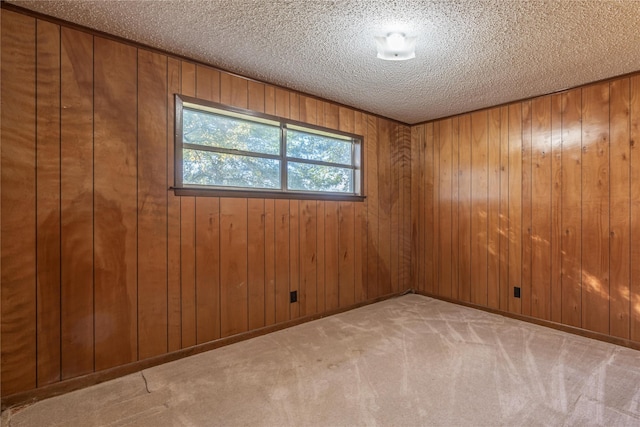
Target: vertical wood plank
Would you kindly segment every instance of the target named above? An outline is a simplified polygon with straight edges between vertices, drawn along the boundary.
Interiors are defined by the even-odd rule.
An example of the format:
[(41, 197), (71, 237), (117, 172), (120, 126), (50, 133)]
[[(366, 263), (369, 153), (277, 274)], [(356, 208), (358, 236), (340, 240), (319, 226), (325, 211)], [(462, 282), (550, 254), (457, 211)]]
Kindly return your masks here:
[(522, 168), (521, 172), (522, 178), (522, 231), (523, 235), (522, 246), (521, 302), (522, 315), (531, 315), (531, 290), (532, 268), (531, 264), (532, 260), (532, 149), (532, 105), (531, 101), (522, 101)]
[(509, 104), (508, 121), (509, 185), (509, 282), (508, 292), (509, 294), (508, 311), (520, 314), (522, 309), (521, 298), (514, 298), (514, 287), (521, 287), (522, 261), (522, 241), (523, 237), (522, 220), (522, 118), (522, 103)]
[(275, 299), (275, 319), (276, 323), (280, 323), (289, 320), (289, 274), (290, 252), (289, 247), (290, 241), (289, 234), (290, 230), (289, 221), (290, 217), (288, 200), (275, 200)]
[(400, 221), (400, 217), (401, 198), (399, 174), (400, 166), (400, 157), (401, 142), (400, 125), (396, 123), (390, 123), (389, 141), (388, 145), (389, 149), (389, 164), (390, 180), (388, 200), (389, 200), (389, 225), (390, 241), (389, 245), (390, 251), (390, 257), (389, 262), (390, 270), (390, 292), (398, 292), (400, 288), (400, 265), (399, 263), (401, 254), (399, 245)]
[(220, 251), (220, 287), (221, 337), (225, 337), (247, 331), (248, 325), (248, 319), (247, 304), (248, 300), (247, 289), (247, 245), (248, 241), (247, 230), (247, 199), (241, 198), (220, 198), (220, 245), (225, 249)]
[(631, 204), (630, 195), (630, 160), (631, 156), (629, 143), (630, 137), (630, 81), (627, 77), (610, 83), (610, 192), (610, 334), (625, 339), (629, 339), (630, 314), (629, 297), (629, 288), (631, 264), (630, 255), (630, 208)]
[(236, 76), (231, 76), (231, 105), (237, 107), (246, 109), (248, 106), (248, 87), (247, 80), (243, 78)]
[[(195, 262), (195, 197), (180, 197), (181, 210), (180, 219), (180, 241), (181, 299), (182, 327), (181, 332), (183, 348), (192, 346), (197, 343), (197, 318), (196, 307)], [(196, 68), (194, 64), (182, 60), (181, 65), (181, 93), (188, 96), (196, 96)]]
[(248, 306), (248, 326), (249, 330), (256, 329), (265, 326), (265, 260), (266, 256), (265, 249), (265, 199), (248, 199), (248, 297), (249, 301)]
[[(176, 196), (173, 191), (169, 191), (167, 197), (167, 291), (168, 295), (167, 302), (167, 321), (168, 325), (167, 334), (168, 352), (179, 350), (182, 345), (181, 328), (182, 330), (180, 284), (181, 280), (180, 227), (180, 215), (181, 211), (180, 204), (180, 197)], [(175, 170), (174, 129), (175, 125), (174, 120), (175, 111), (174, 94), (180, 92), (181, 84), (181, 68), (179, 60), (169, 57), (167, 65), (167, 99), (166, 104), (168, 108), (166, 112), (167, 128), (166, 153), (167, 157), (167, 189), (175, 185), (174, 174)]]
[(265, 207), (265, 290), (265, 326), (271, 325), (276, 322), (276, 230), (276, 222), (275, 199), (267, 199), (264, 201)]
[[(289, 258), (290, 275), (289, 288), (289, 292), (299, 292), (300, 266), (300, 215), (299, 208), (300, 202), (297, 200), (290, 200), (289, 215), (290, 215), (289, 224), (290, 231), (289, 232), (290, 244), (289, 249), (290, 253)], [(289, 318), (294, 319), (299, 317), (300, 309), (300, 302), (299, 298), (297, 302), (289, 304)]]
[(275, 88), (275, 115), (279, 117), (285, 118), (289, 118), (290, 111), (289, 94), (287, 90), (279, 88)]
[(140, 360), (167, 352), (167, 265), (166, 261), (167, 247), (167, 191), (165, 186), (167, 169), (167, 125), (166, 121), (167, 99), (167, 56), (143, 50), (138, 50), (138, 100), (139, 104), (138, 123), (138, 168), (137, 173), (138, 189), (138, 237), (138, 352)]
[[(355, 243), (354, 267), (355, 283), (355, 302), (361, 302), (367, 300), (366, 289), (367, 265), (367, 242), (366, 238), (367, 234), (366, 215), (366, 202), (355, 202), (355, 235), (354, 239)], [(354, 131), (356, 135), (360, 135), (366, 138), (365, 134), (366, 126), (366, 119), (362, 112), (356, 112), (354, 120)], [(366, 194), (366, 179), (363, 175), (362, 180), (363, 185), (365, 185), (363, 194)], [(366, 171), (366, 163), (360, 166)], [(361, 146), (361, 150), (364, 150), (364, 146)]]
[(1, 164), (2, 206), (1, 243), (2, 321), (1, 326), (2, 342), (1, 361), (2, 394), (7, 395), (36, 388), (37, 359), (36, 288), (36, 74), (36, 19), (3, 10), (1, 18), (2, 78), (2, 129)]
[(220, 78), (220, 72), (209, 67), (201, 65), (196, 65), (195, 72), (196, 84), (195, 82), (196, 97), (205, 100), (213, 102), (220, 102), (220, 87), (221, 83)]
[(38, 387), (60, 381), (61, 364), (60, 355), (61, 350), (60, 311), (61, 298), (60, 267), (61, 263), (60, 254), (61, 207), (60, 192), (61, 161), (60, 154), (60, 75), (60, 26), (38, 19), (36, 36), (37, 58), (36, 82), (37, 104), (36, 140), (37, 226), (37, 381)]
[(391, 177), (389, 151), (390, 153), (390, 124), (388, 120), (382, 119), (378, 119), (377, 155), (378, 167), (378, 235), (379, 243), (378, 252), (379, 256), (378, 265), (378, 295), (385, 295), (392, 292), (391, 277), (391, 250), (390, 246), (391, 240)]
[(551, 320), (558, 323), (562, 322), (562, 291), (561, 282), (562, 274), (561, 270), (562, 250), (562, 173), (562, 94), (552, 95), (551, 108), (551, 171), (551, 243), (551, 290), (550, 294), (551, 302)]
[(609, 163), (609, 82), (583, 88), (582, 107), (582, 164), (583, 168), (582, 179), (582, 246), (589, 249), (582, 252), (582, 327), (591, 330), (605, 334), (609, 333)]
[(94, 151), (93, 126), (93, 37), (85, 33), (61, 27), (61, 152), (61, 339), (62, 380), (91, 372), (94, 368), (94, 240), (93, 163)]
[(562, 318), (562, 323), (578, 327), (582, 325), (581, 290), (582, 285), (581, 252), (581, 194), (582, 190), (581, 177), (581, 143), (582, 135), (581, 124), (582, 118), (581, 113), (582, 93), (581, 89), (576, 89), (563, 94), (562, 134), (563, 132), (562, 150), (562, 228), (563, 232), (562, 245)]
[(324, 249), (325, 253), (324, 258), (325, 274), (324, 272), (325, 286), (325, 310), (329, 311), (339, 308), (339, 223), (338, 202), (332, 201), (325, 201), (324, 242)]
[(416, 289), (424, 291), (425, 264), (424, 260), (425, 244), (424, 233), (426, 209), (425, 208), (425, 195), (424, 178), (425, 174), (423, 162), (424, 161), (425, 139), (425, 125), (418, 125), (412, 129), (412, 143), (415, 147), (416, 157), (414, 164), (414, 173), (412, 179), (412, 185), (415, 180), (415, 190), (417, 193), (415, 197), (416, 203), (415, 211), (416, 211), (414, 231), (415, 231), (415, 243), (416, 251), (414, 256)]
[(340, 202), (338, 205), (339, 249), (339, 307), (348, 307), (354, 304), (355, 300), (355, 261), (354, 257), (355, 247), (355, 214), (353, 202)]
[(289, 106), (290, 104), (289, 118), (293, 120), (300, 121), (300, 95), (294, 92), (289, 92)]
[(471, 302), (486, 306), (487, 302), (488, 244), (487, 234), (488, 220), (488, 205), (487, 200), (488, 178), (488, 135), (487, 130), (488, 112), (485, 110), (471, 114), (471, 121), (472, 136), (471, 147), (471, 213), (472, 217), (471, 222), (472, 247), (471, 252), (471, 275), (472, 279), (471, 292)]
[(433, 251), (435, 240), (434, 236), (435, 218), (435, 206), (436, 202), (434, 192), (434, 171), (435, 167), (434, 152), (434, 123), (428, 123), (425, 127), (424, 156), (423, 158), (424, 180), (424, 207), (425, 211), (424, 226), (424, 262), (425, 267), (424, 280), (424, 291), (428, 293), (434, 293), (435, 289), (435, 285), (433, 281), (434, 276), (434, 272), (437, 266)]
[(377, 153), (378, 135), (378, 117), (368, 115), (366, 119), (367, 121), (367, 139), (365, 142), (365, 150), (367, 170), (365, 172), (367, 176), (367, 219), (368, 223), (367, 234), (367, 240), (368, 244), (367, 249), (367, 295), (369, 299), (375, 298), (379, 295), (378, 290), (378, 264), (380, 260), (378, 232), (378, 188), (377, 184), (378, 174), (378, 157)]
[(539, 319), (551, 320), (551, 303), (550, 299), (551, 289), (551, 208), (552, 185), (551, 164), (552, 159), (551, 126), (551, 96), (537, 98), (532, 101), (532, 164), (531, 171), (532, 218), (531, 222), (532, 252), (531, 270), (532, 274), (531, 287), (531, 315)]
[(264, 112), (265, 108), (265, 84), (253, 81), (248, 81), (248, 108), (253, 111), (260, 112)]
[(464, 115), (459, 118), (459, 218), (458, 232), (459, 240), (459, 299), (468, 302), (471, 300), (471, 288), (472, 284), (471, 267), (472, 256), (471, 251), (471, 196), (472, 175), (471, 164), (472, 159), (471, 152), (471, 115)]
[(509, 251), (511, 231), (510, 228), (509, 205), (509, 183), (510, 175), (509, 160), (510, 156), (509, 151), (509, 106), (503, 106), (500, 110), (500, 206), (500, 309), (504, 311), (509, 311), (509, 297), (511, 290), (509, 283)]
[[(459, 245), (459, 181), (460, 177), (459, 152), (459, 116), (452, 118), (452, 194), (451, 198), (452, 208), (451, 233), (452, 275), (451, 280), (452, 284), (451, 291), (451, 297), (457, 299), (459, 296), (459, 280), (460, 268)], [(412, 206), (415, 200), (412, 198)]]
[(448, 119), (440, 122), (439, 155), (439, 224), (440, 231), (439, 236), (439, 279), (438, 294), (446, 297), (450, 297), (452, 293), (452, 264), (451, 259), (452, 201), (451, 197), (452, 189), (452, 119)]
[(326, 307), (325, 288), (325, 231), (326, 233), (325, 224), (325, 201), (316, 201), (317, 221), (317, 231), (318, 235), (317, 240), (317, 271), (316, 297), (317, 303), (316, 302), (317, 312), (324, 312)]
[(489, 109), (488, 126), (488, 207), (487, 205), (488, 219), (487, 254), (488, 258), (487, 283), (487, 304), (489, 308), (499, 309), (500, 289), (500, 192), (500, 143), (501, 112), (500, 108)]
[(264, 111), (267, 114), (274, 115), (276, 114), (275, 103), (275, 88), (272, 86), (266, 85), (265, 88)]
[(630, 209), (631, 232), (630, 236), (631, 248), (631, 271), (629, 296), (630, 300), (630, 339), (636, 341), (640, 341), (640, 262), (636, 261), (640, 259), (640, 155), (639, 151), (640, 145), (640, 76), (632, 76), (630, 80), (630, 151), (631, 159), (630, 196), (631, 200)]
[(300, 222), (300, 288), (300, 316), (314, 315), (317, 311), (317, 238), (318, 234), (317, 225), (317, 205), (316, 201), (305, 200), (300, 202), (300, 209), (301, 213)]
[(439, 213), (441, 206), (441, 201), (439, 192), (440, 188), (440, 173), (439, 169), (440, 163), (440, 128), (441, 122), (437, 121), (433, 123), (433, 131), (431, 143), (433, 156), (433, 166), (431, 175), (433, 180), (432, 188), (433, 188), (432, 204), (433, 218), (433, 226), (431, 227), (432, 239), (431, 245), (427, 248), (431, 253), (432, 264), (433, 268), (430, 275), (426, 276), (431, 278), (431, 292), (438, 295), (440, 286), (439, 273), (439, 261), (440, 257), (439, 248), (439, 241), (441, 232), (439, 222), (440, 217)]
[[(402, 290), (415, 289), (413, 284), (411, 272), (412, 252), (412, 244), (411, 239), (412, 231), (412, 203), (411, 194), (412, 190), (411, 181), (411, 130), (409, 126), (403, 126), (402, 159), (401, 185), (402, 205), (402, 228), (401, 239), (402, 257), (401, 259), (403, 272), (401, 286)], [(356, 237), (356, 245), (357, 243), (357, 235)]]
[(99, 37), (94, 37), (94, 136), (95, 140), (94, 159), (94, 172), (95, 300), (95, 370), (101, 370), (137, 360), (138, 339), (137, 298), (137, 207), (137, 111), (137, 48)]
[(220, 199), (213, 197), (202, 197), (195, 200), (195, 284), (196, 304), (195, 308), (196, 314), (196, 343), (201, 344), (219, 338), (221, 334), (221, 317), (220, 296), (221, 292), (220, 273), (221, 266), (220, 233)]

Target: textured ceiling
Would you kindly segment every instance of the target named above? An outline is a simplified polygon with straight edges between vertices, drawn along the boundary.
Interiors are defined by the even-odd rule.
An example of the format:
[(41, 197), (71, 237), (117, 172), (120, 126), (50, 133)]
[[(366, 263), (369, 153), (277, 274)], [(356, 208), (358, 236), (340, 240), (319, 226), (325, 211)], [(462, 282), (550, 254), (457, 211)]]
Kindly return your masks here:
[[(12, 0), (10, 3), (208, 63), (233, 72), (322, 97), (408, 123), (415, 123), (555, 91), (630, 72), (640, 70), (640, 1), (558, 1), (460, 0), (456, 1), (348, 0), (235, 0), (99, 1), (59, 0), (37, 1)], [(381, 36), (391, 31), (401, 31), (417, 37), (416, 59), (398, 62), (377, 60), (374, 36)]]

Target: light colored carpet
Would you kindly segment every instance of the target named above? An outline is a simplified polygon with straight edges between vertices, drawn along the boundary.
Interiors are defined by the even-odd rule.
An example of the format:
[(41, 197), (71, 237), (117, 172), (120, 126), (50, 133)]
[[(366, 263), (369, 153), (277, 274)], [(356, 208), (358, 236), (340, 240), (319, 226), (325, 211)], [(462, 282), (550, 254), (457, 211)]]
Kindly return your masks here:
[(609, 426), (640, 425), (640, 352), (420, 296), (406, 295), (191, 357), (59, 397), (49, 399), (17, 411), (4, 411), (3, 420), (9, 426), (163, 426), (264, 425), (269, 426), (408, 425), (604, 425)]

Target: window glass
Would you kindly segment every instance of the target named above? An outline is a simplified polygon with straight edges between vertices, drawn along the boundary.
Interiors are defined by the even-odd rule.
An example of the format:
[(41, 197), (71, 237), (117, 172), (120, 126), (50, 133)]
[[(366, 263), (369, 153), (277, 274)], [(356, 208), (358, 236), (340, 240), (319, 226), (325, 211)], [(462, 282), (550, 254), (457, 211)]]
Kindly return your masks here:
[(316, 164), (300, 163), (290, 161), (288, 164), (288, 173), (289, 187), (291, 190), (332, 192), (349, 193), (353, 193), (353, 171), (350, 169)]
[(302, 159), (306, 159), (346, 165), (350, 165), (352, 161), (351, 149), (353, 142), (291, 129), (287, 129), (287, 156)]

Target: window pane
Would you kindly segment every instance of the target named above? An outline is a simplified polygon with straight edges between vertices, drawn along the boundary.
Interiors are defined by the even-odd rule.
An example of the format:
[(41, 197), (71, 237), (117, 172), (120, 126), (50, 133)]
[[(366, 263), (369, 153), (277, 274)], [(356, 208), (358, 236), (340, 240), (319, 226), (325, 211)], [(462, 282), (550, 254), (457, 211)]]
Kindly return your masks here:
[(184, 108), (183, 113), (183, 143), (187, 143), (253, 152), (280, 155), (280, 131), (279, 127), (201, 111)]
[(288, 188), (292, 190), (311, 191), (340, 192), (349, 193), (353, 192), (352, 169), (302, 163), (288, 162)]
[(280, 161), (278, 160), (195, 150), (183, 149), (183, 184), (207, 185), (275, 189), (280, 189)]
[(347, 141), (295, 130), (287, 129), (287, 156), (296, 158), (351, 165), (351, 149), (352, 145), (351, 141)]

